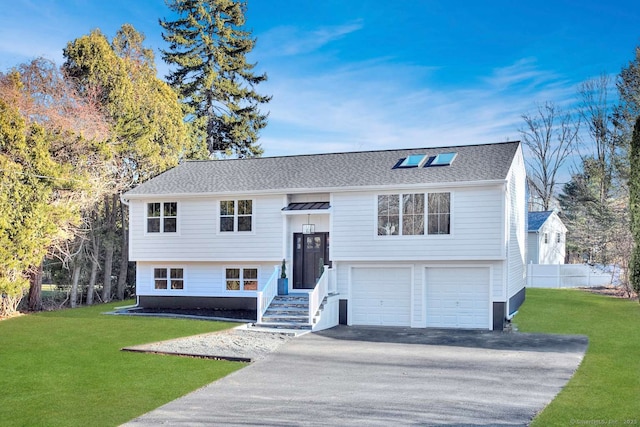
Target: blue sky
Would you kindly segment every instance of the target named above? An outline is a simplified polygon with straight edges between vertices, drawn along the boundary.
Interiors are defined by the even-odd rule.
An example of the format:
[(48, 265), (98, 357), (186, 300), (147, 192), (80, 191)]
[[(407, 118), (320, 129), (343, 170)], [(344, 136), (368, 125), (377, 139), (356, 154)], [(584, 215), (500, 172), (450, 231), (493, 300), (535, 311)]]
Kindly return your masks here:
[[(538, 103), (552, 101), (562, 106), (573, 103), (578, 83), (605, 73), (615, 76), (633, 57), (635, 47), (640, 44), (640, 3), (636, 0), (558, 0), (554, 1), (454, 0), (248, 0), (247, 24), (259, 41), (250, 58), (258, 63), (258, 70), (267, 72), (270, 80), (260, 86), (261, 93), (274, 95), (268, 108), (271, 119), (260, 140), (267, 156), (326, 152), (486, 143), (520, 139), (518, 130), (522, 125), (521, 113), (532, 112)], [(110, 38), (123, 23), (129, 23), (147, 36), (147, 46), (154, 49), (160, 74), (167, 72), (157, 49), (165, 48), (157, 18), (172, 18), (163, 0), (13, 0), (0, 16), (0, 71), (41, 55), (62, 63), (62, 50), (66, 43), (98, 27)]]

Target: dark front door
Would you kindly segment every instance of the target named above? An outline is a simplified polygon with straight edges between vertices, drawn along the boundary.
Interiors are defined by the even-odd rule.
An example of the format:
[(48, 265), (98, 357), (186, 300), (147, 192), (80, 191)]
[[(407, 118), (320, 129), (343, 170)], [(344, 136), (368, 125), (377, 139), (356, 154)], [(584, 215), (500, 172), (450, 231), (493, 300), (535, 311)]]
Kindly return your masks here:
[(329, 237), (328, 233), (318, 233), (310, 234), (294, 233), (294, 259), (293, 274), (294, 278), (293, 289), (313, 289), (322, 272), (323, 265), (328, 264), (329, 241)]

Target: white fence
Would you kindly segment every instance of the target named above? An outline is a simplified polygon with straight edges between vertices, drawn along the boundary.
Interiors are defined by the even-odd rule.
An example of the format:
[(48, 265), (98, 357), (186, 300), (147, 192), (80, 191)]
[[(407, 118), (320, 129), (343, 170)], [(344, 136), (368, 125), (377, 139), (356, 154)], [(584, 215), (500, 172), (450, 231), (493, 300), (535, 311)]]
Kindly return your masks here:
[(527, 275), (527, 287), (534, 288), (557, 288), (588, 287), (603, 286), (611, 284), (612, 280), (612, 274), (599, 271), (588, 265), (582, 264), (560, 264), (556, 265), (528, 264)]

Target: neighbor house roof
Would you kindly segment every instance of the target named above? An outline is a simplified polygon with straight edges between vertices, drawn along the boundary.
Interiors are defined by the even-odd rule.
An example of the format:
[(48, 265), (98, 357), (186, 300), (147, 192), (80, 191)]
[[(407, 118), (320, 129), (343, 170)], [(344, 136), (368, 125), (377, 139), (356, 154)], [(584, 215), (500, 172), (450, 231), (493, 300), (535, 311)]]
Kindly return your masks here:
[(539, 231), (542, 226), (547, 220), (555, 211), (541, 211), (537, 212), (528, 212), (528, 232), (534, 232)]
[[(151, 179), (126, 193), (125, 197), (142, 196), (261, 192), (283, 190), (288, 192), (355, 187), (377, 187), (422, 184), (501, 180), (506, 179), (511, 165), (520, 143), (516, 141), (492, 144), (376, 151), (367, 151), (323, 154), (201, 161), (188, 161)], [(450, 165), (444, 166), (429, 165), (437, 154), (456, 153)], [(415, 155), (425, 155), (425, 162), (415, 167), (399, 167), (402, 160)], [(450, 160), (452, 156), (440, 156), (446, 162)]]

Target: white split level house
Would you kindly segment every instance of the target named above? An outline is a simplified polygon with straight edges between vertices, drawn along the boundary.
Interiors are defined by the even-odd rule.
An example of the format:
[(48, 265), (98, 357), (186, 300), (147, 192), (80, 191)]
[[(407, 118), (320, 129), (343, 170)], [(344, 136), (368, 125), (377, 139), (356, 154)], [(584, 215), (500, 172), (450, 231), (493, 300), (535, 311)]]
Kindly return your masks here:
[(284, 258), (289, 294), (308, 297), (308, 329), (320, 330), (340, 324), (501, 330), (525, 299), (526, 235), (525, 165), (519, 141), (492, 144), (205, 161), (186, 161), (122, 195), (130, 207), (129, 256), (136, 264), (136, 291), (140, 307), (210, 308), (235, 308), (257, 310), (257, 324), (277, 296), (277, 281)]

